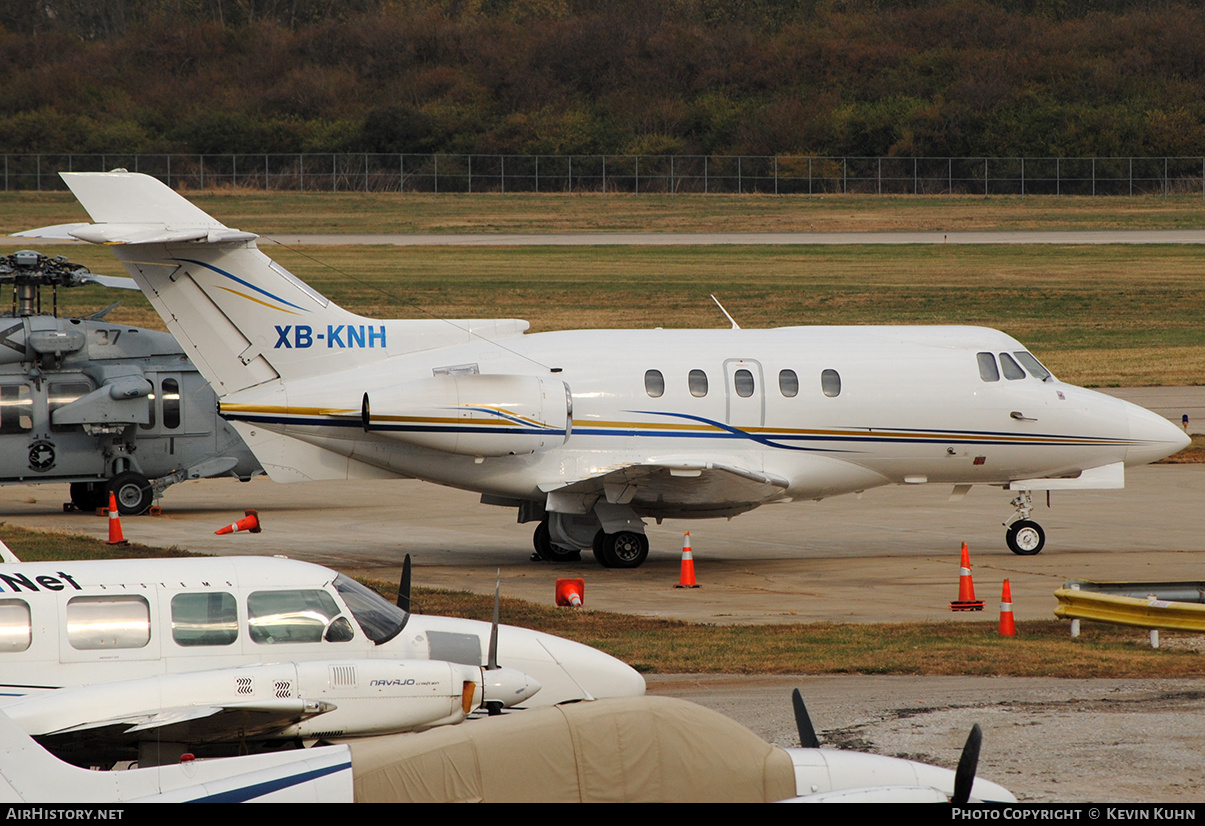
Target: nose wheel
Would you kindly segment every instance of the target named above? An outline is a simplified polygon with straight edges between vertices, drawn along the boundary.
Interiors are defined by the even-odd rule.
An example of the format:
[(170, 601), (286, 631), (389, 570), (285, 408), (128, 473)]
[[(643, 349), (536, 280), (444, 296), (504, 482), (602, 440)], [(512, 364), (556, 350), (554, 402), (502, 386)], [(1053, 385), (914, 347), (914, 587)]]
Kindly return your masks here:
[(1045, 542), (1045, 536), (1044, 531), (1040, 525), (1034, 521), (1022, 519), (1009, 526), (1006, 533), (1006, 542), (1010, 550), (1015, 554), (1024, 556), (1037, 555), (1042, 549)]
[(1006, 523), (1006, 544), (1014, 554), (1024, 556), (1037, 555), (1045, 545), (1045, 534), (1043, 528), (1036, 522), (1029, 519), (1032, 509), (1032, 499), (1029, 491), (1022, 491), (1011, 503), (1016, 510), (1015, 519), (1011, 524)]

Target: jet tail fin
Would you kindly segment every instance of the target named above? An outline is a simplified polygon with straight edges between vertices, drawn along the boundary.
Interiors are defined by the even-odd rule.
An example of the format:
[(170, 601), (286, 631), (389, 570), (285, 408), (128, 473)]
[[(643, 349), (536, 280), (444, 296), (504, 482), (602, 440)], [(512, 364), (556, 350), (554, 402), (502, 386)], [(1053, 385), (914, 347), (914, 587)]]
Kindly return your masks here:
[(254, 234), (229, 228), (153, 177), (136, 173), (62, 173), (63, 179), (96, 223), (63, 227), (73, 238), (109, 245), (220, 397), (277, 379), (302, 378), (351, 368), (384, 357), (388, 323), (374, 322), (341, 309), (263, 254), (256, 246)]

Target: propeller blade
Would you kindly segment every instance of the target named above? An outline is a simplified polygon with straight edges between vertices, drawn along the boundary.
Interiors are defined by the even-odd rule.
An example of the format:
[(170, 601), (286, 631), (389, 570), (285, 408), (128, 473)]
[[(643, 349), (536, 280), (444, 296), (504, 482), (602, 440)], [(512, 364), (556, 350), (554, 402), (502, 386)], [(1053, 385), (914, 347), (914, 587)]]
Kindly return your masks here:
[(982, 733), (979, 724), (974, 724), (965, 744), (955, 773), (954, 792), (951, 802), (955, 805), (965, 805), (969, 800), (976, 773), (982, 739)]
[(411, 558), (408, 553), (404, 559), (398, 592), (397, 607), (410, 614), (411, 606)]
[(799, 735), (801, 748), (819, 748), (820, 744), (800, 691), (797, 687), (793, 692), (792, 697), (796, 724)]
[(495, 598), (491, 632), (486, 670), (493, 670), (499, 668), (497, 656), (498, 633), (500, 608), (500, 570), (499, 568), (496, 583)]

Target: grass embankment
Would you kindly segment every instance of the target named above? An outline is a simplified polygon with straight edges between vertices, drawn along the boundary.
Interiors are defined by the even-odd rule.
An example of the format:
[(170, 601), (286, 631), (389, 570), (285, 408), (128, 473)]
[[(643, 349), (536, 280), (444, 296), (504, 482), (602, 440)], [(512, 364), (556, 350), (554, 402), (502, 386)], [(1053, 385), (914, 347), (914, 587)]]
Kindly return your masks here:
[[(1205, 226), (1205, 200), (1199, 195), (1101, 198), (1032, 196), (1023, 197), (819, 195), (815, 196), (721, 195), (480, 194), (476, 195), (233, 191), (184, 193), (201, 208), (231, 226), (263, 234), (302, 233), (539, 233), (628, 231), (661, 232), (934, 231), (1169, 229), (1193, 229)], [(89, 220), (70, 193), (0, 192), (0, 232), (8, 233), (37, 226)]]
[[(1066, 677), (1167, 677), (1205, 674), (1205, 658), (1190, 650), (1148, 649), (1144, 632), (1087, 624), (1080, 641), (1071, 641), (1066, 623), (1049, 621), (1019, 622), (1017, 639), (999, 638), (995, 622), (958, 620), (947, 623), (844, 625), (824, 623), (753, 626), (719, 626), (653, 619), (605, 612), (558, 609), (504, 597), (501, 610), (506, 622), (564, 636), (604, 650), (646, 673), (982, 675)], [(117, 550), (95, 539), (2, 527), (0, 537), (25, 561), (103, 558), (155, 557), (188, 554), (178, 549), (164, 550), (135, 545)], [(469, 593), (415, 588), (414, 600), (421, 613), (459, 616), (489, 621), (493, 598)], [(372, 580), (369, 584), (391, 600), (396, 598), (396, 585)]]
[[(1000, 328), (1024, 342), (1063, 380), (1086, 386), (1183, 385), (1205, 382), (1205, 290), (1198, 249), (1180, 246), (984, 246), (516, 247), (512, 248), (410, 247), (285, 247), (264, 245), (266, 252), (342, 306), (371, 317), (516, 317), (530, 320), (534, 331), (577, 328), (716, 327), (728, 325), (708, 296), (714, 293), (745, 328), (821, 324), (973, 324)], [(87, 287), (58, 293), (62, 314), (86, 314), (119, 299), (124, 303), (107, 318), (117, 323), (162, 329), (161, 321), (140, 294)], [(41, 246), (42, 252), (62, 254), (101, 273), (125, 275), (105, 248)]]

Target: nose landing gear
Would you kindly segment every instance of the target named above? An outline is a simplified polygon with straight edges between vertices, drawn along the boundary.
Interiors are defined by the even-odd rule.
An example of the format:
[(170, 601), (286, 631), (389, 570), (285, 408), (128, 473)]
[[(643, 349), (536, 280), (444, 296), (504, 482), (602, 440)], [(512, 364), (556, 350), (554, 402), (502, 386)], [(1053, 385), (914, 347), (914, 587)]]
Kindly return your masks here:
[(1032, 512), (1032, 499), (1029, 491), (1022, 491), (1011, 503), (1016, 510), (1015, 521), (1004, 523), (1006, 527), (1006, 544), (1014, 554), (1025, 556), (1036, 555), (1043, 549), (1045, 541), (1044, 529), (1036, 522), (1029, 519)]

